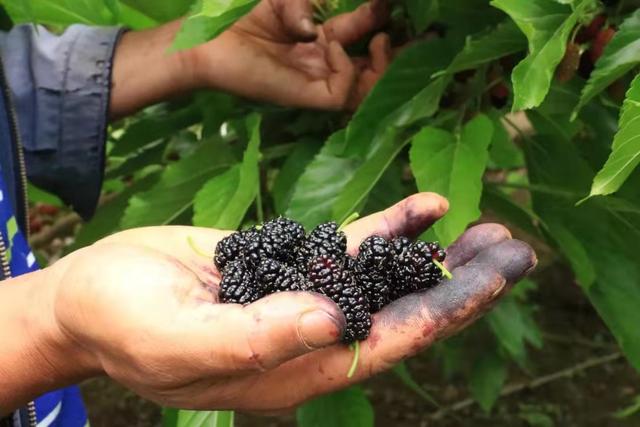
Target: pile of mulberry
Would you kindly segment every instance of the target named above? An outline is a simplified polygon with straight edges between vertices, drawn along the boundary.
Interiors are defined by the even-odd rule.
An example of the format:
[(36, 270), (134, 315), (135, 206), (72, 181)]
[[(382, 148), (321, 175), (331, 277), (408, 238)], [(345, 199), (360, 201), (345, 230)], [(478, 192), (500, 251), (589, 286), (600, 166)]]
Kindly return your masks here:
[(307, 235), (302, 225), (288, 218), (280, 217), (263, 224), (231, 234), (217, 244), (213, 261), (222, 275), (218, 300), (224, 303), (248, 304), (273, 293), (291, 291), (311, 291), (320, 293), (333, 300), (343, 312), (347, 323), (342, 341), (348, 343), (364, 340), (368, 337), (371, 326), (371, 315), (395, 300), (409, 294), (433, 287), (442, 280), (442, 271), (433, 261), (444, 261), (446, 254), (436, 242), (414, 242), (402, 236), (388, 240), (379, 236), (370, 236), (360, 244), (358, 256), (354, 258), (347, 254), (347, 238), (335, 222), (320, 224)]

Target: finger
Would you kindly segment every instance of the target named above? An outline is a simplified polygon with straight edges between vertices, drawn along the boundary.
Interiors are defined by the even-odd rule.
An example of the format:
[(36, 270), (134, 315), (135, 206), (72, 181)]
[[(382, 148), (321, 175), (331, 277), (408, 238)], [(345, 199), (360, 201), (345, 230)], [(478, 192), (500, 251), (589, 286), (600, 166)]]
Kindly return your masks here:
[(384, 33), (379, 33), (370, 41), (369, 49), (371, 60), (371, 67), (374, 72), (380, 75), (384, 73), (390, 62), (392, 57), (391, 45), (389, 36)]
[(311, 4), (309, 0), (271, 0), (273, 9), (282, 21), (285, 31), (290, 35), (294, 37), (301, 42), (306, 42), (315, 40), (318, 34), (315, 26), (313, 22), (313, 12)]
[[(328, 85), (326, 99), (324, 102), (326, 106), (336, 109), (343, 109), (349, 97), (354, 84), (355, 76), (355, 67), (341, 45), (336, 42), (330, 42), (328, 52), (328, 61), (332, 71), (326, 84)], [(325, 82), (318, 82), (315, 84), (322, 84)]]
[(276, 293), (244, 307), (237, 305), (210, 305), (209, 321), (198, 327), (189, 327), (189, 336), (193, 339), (194, 333), (199, 335), (198, 341), (190, 338), (189, 342), (199, 342), (198, 349), (194, 351), (206, 366), (209, 374), (219, 374), (236, 375), (252, 372), (261, 372), (275, 367), (286, 361), (321, 348), (337, 343), (341, 339), (345, 325), (344, 315), (332, 301), (320, 294), (300, 292)]
[(464, 233), (452, 244), (447, 249), (447, 256), (445, 262), (445, 266), (450, 269), (463, 265), (473, 258), (484, 249), (511, 238), (511, 233), (503, 226), (499, 224), (489, 223), (474, 226)]
[(369, 33), (379, 28), (385, 24), (389, 17), (389, 10), (387, 1), (383, 0), (376, 0), (362, 5), (352, 12), (339, 15), (328, 20), (323, 26), (324, 31), (328, 40), (334, 40), (346, 46), (357, 41)]
[(431, 226), (436, 221), (444, 215), (448, 209), (449, 205), (446, 199), (435, 193), (428, 193), (424, 192), (412, 195), (381, 212), (375, 213), (346, 226), (344, 230), (348, 239), (348, 252), (354, 253), (362, 241), (367, 237), (374, 234), (386, 238), (391, 238), (397, 236), (404, 236), (415, 237)]

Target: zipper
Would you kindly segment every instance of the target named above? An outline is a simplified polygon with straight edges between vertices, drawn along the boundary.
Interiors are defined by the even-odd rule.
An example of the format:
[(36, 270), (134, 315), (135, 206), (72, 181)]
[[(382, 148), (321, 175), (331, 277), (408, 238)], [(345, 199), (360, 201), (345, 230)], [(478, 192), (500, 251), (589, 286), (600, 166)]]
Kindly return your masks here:
[(15, 142), (22, 193), (21, 192), (24, 214), (24, 229), (27, 241), (30, 236), (30, 226), (28, 218), (28, 198), (26, 166), (21, 137), (19, 130), (17, 116), (12, 103), (12, 95), (8, 86), (4, 66), (0, 59), (0, 85), (2, 89), (5, 100), (6, 108), (11, 129), (12, 136)]
[[(28, 203), (26, 166), (25, 163), (21, 137), (18, 126), (17, 115), (11, 101), (12, 95), (8, 86), (4, 66), (0, 57), (0, 86), (3, 92), (8, 117), (10, 125), (10, 130), (16, 148), (21, 187), (22, 193), (21, 193), (23, 205), (25, 234), (27, 241), (30, 236), (30, 226), (28, 218), (28, 212), (29, 208)], [(12, 278), (11, 270), (7, 255), (8, 251), (8, 247), (0, 231), (0, 266), (2, 270), (2, 280)], [(29, 427), (37, 427), (37, 418), (35, 404), (34, 400), (27, 403), (27, 418)]]

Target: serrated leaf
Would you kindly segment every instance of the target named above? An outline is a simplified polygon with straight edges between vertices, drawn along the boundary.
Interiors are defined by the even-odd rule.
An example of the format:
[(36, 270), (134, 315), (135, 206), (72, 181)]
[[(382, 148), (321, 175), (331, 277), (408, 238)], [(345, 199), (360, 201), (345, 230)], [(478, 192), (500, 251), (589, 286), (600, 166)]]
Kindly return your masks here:
[(473, 366), (469, 384), (472, 395), (484, 411), (488, 413), (492, 408), (500, 393), (507, 376), (507, 366), (506, 361), (502, 359), (499, 354), (493, 351), (486, 351), (480, 357)]
[(246, 121), (250, 139), (241, 164), (235, 166), (223, 174), (213, 178), (196, 194), (194, 202), (194, 213), (193, 224), (197, 226), (236, 230), (240, 226), (247, 211), (253, 202), (259, 189), (260, 127), (261, 119), (259, 115), (253, 113)]
[(395, 128), (388, 128), (377, 136), (381, 140), (375, 143), (376, 148), (357, 170), (352, 178), (343, 188), (333, 206), (333, 219), (340, 224), (346, 220), (349, 215), (357, 211), (387, 168), (409, 141), (408, 139), (402, 139), (402, 137)]
[(619, 123), (619, 129), (614, 138), (612, 146), (612, 151), (606, 163), (594, 179), (589, 196), (610, 194), (618, 190), (640, 162), (640, 75), (638, 75), (632, 83), (622, 107)]
[(451, 74), (464, 70), (476, 68), (483, 64), (510, 54), (527, 49), (527, 41), (524, 35), (518, 28), (512, 20), (506, 20), (487, 33), (472, 37), (467, 40), (464, 47), (460, 53), (458, 53), (445, 72)]
[(611, 40), (605, 47), (602, 55), (595, 64), (595, 68), (591, 74), (587, 83), (583, 90), (578, 104), (575, 111), (579, 111), (586, 103), (616, 80), (632, 69), (640, 63), (640, 9), (638, 9), (622, 23), (614, 36)]
[(105, 172), (105, 179), (111, 179), (122, 176), (126, 176), (134, 173), (148, 165), (155, 165), (161, 163), (168, 142), (162, 140), (147, 145), (131, 155), (123, 162), (116, 167), (107, 169)]
[(202, 143), (200, 147), (191, 155), (167, 167), (158, 183), (148, 191), (139, 193), (132, 197), (120, 224), (123, 229), (142, 226), (169, 224), (192, 207), (195, 194), (210, 178), (222, 172), (235, 163), (229, 152), (228, 148), (218, 141), (211, 140)]
[(410, 100), (420, 91), (431, 83), (431, 75), (447, 66), (451, 55), (451, 50), (443, 40), (439, 39), (433, 41), (419, 42), (409, 46), (400, 53), (361, 105), (349, 124), (347, 128), (345, 151), (345, 155), (350, 156), (355, 155), (364, 157), (381, 123), (401, 106)]
[(188, 49), (204, 43), (216, 37), (232, 25), (239, 19), (251, 11), (257, 4), (259, 0), (239, 0), (221, 1), (199, 0), (194, 6), (192, 15), (184, 21), (171, 46), (170, 51), (175, 51)]
[(413, 138), (410, 153), (410, 163), (419, 190), (436, 192), (449, 199), (450, 209), (446, 216), (437, 222), (434, 227), (436, 234), (443, 245), (449, 245), (464, 231), (468, 224), (480, 217), (479, 205), (482, 192), (482, 178), (488, 159), (488, 148), (493, 132), (493, 126), (490, 119), (483, 115), (478, 115), (464, 126), (457, 135), (440, 129), (426, 127)]
[(341, 130), (331, 136), (300, 177), (295, 187), (286, 215), (300, 222), (307, 228), (311, 228), (320, 223), (331, 219), (333, 205), (344, 187), (354, 175), (361, 160), (354, 157), (342, 157), (341, 155), (344, 150), (345, 132)]
[(531, 0), (527, 1), (513, 0), (493, 0), (491, 4), (507, 13), (515, 22), (528, 39), (529, 53), (514, 69), (512, 73), (512, 79), (514, 95), (513, 111), (534, 108), (541, 104), (547, 94), (557, 66), (563, 58), (568, 38), (576, 24), (583, 17), (592, 13), (597, 8), (595, 0), (578, 0), (572, 6), (560, 4), (552, 0)]
[(315, 399), (305, 404), (298, 409), (296, 415), (298, 427), (374, 427), (374, 413), (373, 408), (360, 387), (354, 386), (349, 388), (326, 395)]

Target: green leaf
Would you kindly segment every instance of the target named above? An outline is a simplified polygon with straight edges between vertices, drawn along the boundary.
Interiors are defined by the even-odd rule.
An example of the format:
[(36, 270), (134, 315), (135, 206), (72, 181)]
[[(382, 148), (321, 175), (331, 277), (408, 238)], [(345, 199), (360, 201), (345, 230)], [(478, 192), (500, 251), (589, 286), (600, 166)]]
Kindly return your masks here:
[(156, 172), (138, 180), (108, 202), (98, 207), (96, 214), (92, 217), (90, 221), (84, 224), (76, 236), (73, 245), (69, 248), (69, 252), (91, 244), (102, 238), (119, 230), (119, 224), (131, 198), (138, 193), (144, 192), (151, 188), (159, 179), (159, 173)]
[[(586, 192), (594, 173), (579, 152), (576, 143), (567, 139), (559, 132), (534, 137), (533, 141), (525, 145), (528, 171), (532, 185), (542, 185), (556, 189), (556, 193), (544, 192), (532, 192), (532, 199), (535, 212), (547, 223), (561, 223), (581, 243), (595, 271), (595, 281), (589, 286), (581, 287), (613, 334), (632, 365), (640, 371), (640, 338), (637, 327), (640, 322), (640, 312), (637, 308), (637, 303), (640, 299), (640, 254), (637, 248), (637, 242), (640, 237), (640, 215), (612, 210), (604, 198), (593, 198), (576, 207), (577, 197), (566, 197), (558, 193), (575, 193)], [(572, 165), (568, 174), (567, 165)]]
[(416, 33), (423, 33), (433, 21), (437, 18), (440, 0), (406, 0), (405, 2), (408, 16), (411, 21), (413, 28)]
[(273, 199), (275, 209), (278, 214), (284, 214), (288, 207), (294, 192), (296, 183), (307, 167), (318, 152), (320, 148), (320, 144), (308, 140), (304, 140), (299, 143), (291, 154), (287, 157), (276, 178), (271, 192)]
[(219, 142), (212, 140), (203, 142), (199, 148), (191, 155), (167, 167), (158, 183), (148, 191), (139, 193), (132, 197), (120, 224), (123, 229), (149, 225), (156, 225), (169, 224), (185, 213), (192, 207), (194, 196), (208, 180), (233, 164), (234, 160), (229, 153), (229, 149)]
[(584, 288), (588, 288), (593, 284), (596, 279), (596, 273), (593, 265), (585, 248), (578, 238), (559, 222), (547, 222), (546, 225), (551, 236), (567, 257), (576, 276), (577, 282)]
[(234, 411), (199, 411), (167, 409), (163, 410), (163, 427), (234, 427)]
[(223, 174), (213, 178), (197, 193), (194, 203), (195, 214), (193, 220), (194, 225), (198, 226), (227, 229), (236, 229), (240, 226), (247, 211), (256, 197), (259, 188), (260, 130), (261, 119), (259, 115), (253, 114), (246, 119), (250, 139), (241, 164), (235, 166)]
[(296, 415), (298, 427), (374, 427), (374, 412), (372, 407), (361, 388), (354, 386), (352, 387), (317, 398), (305, 404), (298, 409)]
[(350, 214), (357, 211), (387, 168), (409, 141), (409, 139), (403, 139), (395, 128), (388, 128), (377, 137), (382, 140), (374, 144), (378, 147), (358, 169), (351, 180), (344, 187), (333, 206), (333, 217), (339, 224), (345, 221)]
[(419, 190), (436, 192), (449, 199), (450, 209), (447, 215), (435, 224), (434, 228), (441, 243), (446, 246), (455, 240), (465, 229), (469, 223), (480, 217), (479, 205), (482, 192), (482, 178), (488, 159), (488, 149), (493, 133), (493, 126), (490, 119), (483, 115), (479, 115), (464, 126), (462, 130), (456, 134), (427, 126), (413, 138), (410, 153), (410, 163)]
[[(28, 0), (4, 0), (2, 4), (15, 24), (33, 22), (55, 26), (66, 26), (78, 23), (89, 25), (112, 25), (119, 23), (134, 29), (141, 29), (157, 25), (157, 21), (120, 1), (113, 3), (110, 8), (103, 0)], [(118, 14), (114, 14), (117, 9)]]
[(286, 215), (300, 222), (307, 228), (311, 228), (320, 223), (331, 219), (333, 206), (343, 188), (351, 179), (354, 175), (360, 162), (358, 158), (341, 157), (343, 151), (345, 132), (341, 130), (332, 135), (305, 170), (298, 180), (289, 204)]
[(167, 113), (153, 114), (142, 118), (134, 122), (127, 126), (122, 135), (117, 141), (113, 148), (109, 153), (110, 156), (123, 156), (134, 152), (159, 139), (168, 138), (178, 131), (194, 124), (203, 118), (197, 108), (190, 106), (189, 107)]
[(522, 151), (514, 142), (506, 130), (502, 122), (500, 115), (495, 114), (490, 115), (494, 125), (494, 132), (490, 147), (490, 159), (491, 167), (504, 168), (519, 168), (524, 166), (524, 155)]
[(633, 403), (632, 403), (626, 407), (619, 410), (615, 412), (614, 417), (618, 419), (623, 419), (628, 418), (639, 413), (640, 413), (640, 395), (636, 395), (634, 399)]
[(480, 357), (474, 365), (472, 370), (469, 384), (472, 395), (484, 411), (489, 413), (500, 393), (507, 376), (507, 365), (497, 352), (490, 351), (486, 351)]
[(413, 377), (407, 366), (405, 362), (400, 362), (392, 368), (393, 373), (409, 388), (425, 400), (432, 404), (436, 407), (440, 406), (437, 401), (418, 384)]
[(476, 68), (485, 63), (495, 60), (513, 53), (525, 50), (527, 47), (527, 41), (523, 34), (511, 20), (506, 20), (487, 33), (478, 36), (470, 37), (466, 42), (462, 51), (458, 53), (445, 72), (451, 74), (464, 70)]
[[(533, 319), (533, 311), (529, 304), (525, 303), (520, 303), (515, 296), (509, 295), (501, 300), (499, 304), (491, 311), (487, 314), (485, 318), (502, 349), (514, 360), (521, 366), (525, 365), (527, 353), (525, 344), (528, 343), (539, 349), (542, 345), (541, 331)], [(518, 285), (517, 289), (521, 286), (527, 286), (523, 283)]]
[(445, 68), (451, 56), (451, 50), (443, 40), (439, 39), (433, 41), (419, 42), (409, 46), (400, 53), (361, 105), (349, 124), (347, 128), (345, 155), (349, 156), (354, 155), (365, 156), (380, 124), (397, 109), (412, 98), (420, 91), (431, 83), (431, 75), (440, 70)]
[(614, 138), (612, 146), (612, 151), (606, 163), (596, 176), (593, 182), (589, 196), (610, 194), (618, 190), (640, 162), (640, 75), (638, 75), (632, 83), (622, 107), (619, 123), (619, 129)]
[(204, 0), (199, 0), (194, 6), (192, 15), (184, 21), (170, 48), (171, 51), (183, 50), (191, 48), (204, 43), (216, 37), (232, 25), (239, 19), (251, 11), (257, 4), (259, 0), (231, 0), (227, 2)]
[(394, 112), (390, 119), (395, 127), (406, 127), (415, 124), (420, 120), (431, 117), (438, 111), (440, 100), (444, 92), (451, 80), (450, 76), (439, 76)]
[(111, 179), (122, 176), (126, 176), (132, 174), (148, 165), (160, 164), (162, 162), (164, 153), (168, 142), (160, 140), (150, 144), (142, 148), (127, 158), (124, 162), (120, 163), (117, 167), (108, 169), (105, 172), (105, 179)]
[(557, 66), (563, 58), (568, 38), (578, 21), (596, 9), (596, 0), (576, 0), (572, 6), (560, 4), (552, 0), (531, 0), (527, 1), (513, 0), (493, 0), (491, 4), (507, 13), (511, 17), (526, 36), (529, 43), (529, 55), (515, 67), (512, 73), (512, 79), (514, 95), (513, 111), (534, 108), (541, 104), (547, 94)]
[(605, 47), (602, 55), (595, 64), (595, 68), (591, 74), (587, 83), (583, 90), (578, 104), (575, 111), (579, 111), (586, 103), (616, 80), (631, 70), (640, 63), (640, 9), (637, 10), (622, 23), (612, 39)]
[(505, 193), (494, 186), (490, 185), (485, 185), (482, 196), (481, 205), (482, 212), (488, 210), (492, 212), (502, 219), (530, 234), (536, 237), (539, 233), (537, 223), (541, 221), (529, 208), (522, 205), (513, 200), (513, 197)]
[(168, 1), (146, 0), (121, 0), (122, 2), (136, 9), (159, 22), (165, 22), (182, 17), (187, 13), (193, 2), (193, 0), (172, 0)]

